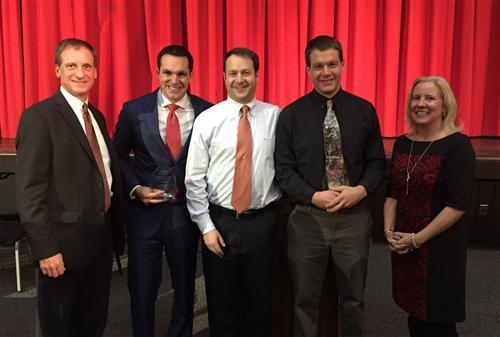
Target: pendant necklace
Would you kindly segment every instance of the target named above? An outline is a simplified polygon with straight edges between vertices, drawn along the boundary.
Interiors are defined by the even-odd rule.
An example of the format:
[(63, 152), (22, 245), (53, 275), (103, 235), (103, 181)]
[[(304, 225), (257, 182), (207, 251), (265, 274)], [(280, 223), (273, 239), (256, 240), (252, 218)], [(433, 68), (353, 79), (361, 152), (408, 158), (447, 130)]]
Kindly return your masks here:
[(411, 174), (414, 170), (419, 162), (426, 153), (432, 144), (433, 144), (434, 140), (428, 145), (424, 151), (418, 158), (411, 168), (410, 170), (410, 164), (414, 142), (414, 140), (412, 140), (409, 154), (407, 167), (406, 172), (406, 194), (407, 196), (409, 192), (409, 188), (410, 176)]

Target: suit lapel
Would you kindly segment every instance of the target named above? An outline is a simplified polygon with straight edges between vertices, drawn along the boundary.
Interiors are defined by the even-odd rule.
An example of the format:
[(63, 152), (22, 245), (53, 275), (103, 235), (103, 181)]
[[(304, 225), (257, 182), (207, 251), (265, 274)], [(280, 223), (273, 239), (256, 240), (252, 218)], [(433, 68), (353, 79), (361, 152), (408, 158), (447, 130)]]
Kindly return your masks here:
[(107, 132), (105, 121), (102, 117), (103, 117), (102, 113), (93, 105), (89, 104), (89, 107), (92, 114), (98, 125), (102, 135), (107, 148), (110, 160), (110, 170), (113, 178), (112, 182), (111, 190), (115, 193), (120, 190), (116, 188), (117, 184), (121, 184), (119, 180), (115, 178), (120, 176), (119, 171), (118, 159), (115, 152), (110, 138)]
[(142, 122), (141, 124), (143, 139), (144, 143), (149, 150), (150, 154), (153, 156), (157, 155), (163, 157), (163, 160), (167, 159), (170, 161), (174, 161), (166, 145), (161, 137), (159, 132), (158, 121), (157, 94), (156, 90), (154, 93), (148, 96), (143, 105), (143, 112), (139, 118)]
[[(143, 140), (150, 153), (158, 163), (166, 160), (171, 162), (175, 162), (177, 158), (173, 158), (167, 146), (163, 141), (159, 133), (158, 122), (158, 117), (157, 98), (158, 90), (148, 96), (143, 103), (143, 112), (139, 118), (143, 124), (142, 128)], [(203, 111), (203, 107), (200, 105), (200, 101), (194, 96), (188, 94), (192, 106), (194, 111), (195, 119)], [(187, 155), (191, 134), (191, 132), (179, 154), (177, 160)]]
[(197, 97), (192, 95), (189, 95), (190, 101), (193, 108), (195, 116), (195, 119), (203, 110), (202, 106), (199, 104), (201, 103)]
[(93, 117), (97, 123), (107, 146), (109, 149), (110, 144), (109, 137), (107, 133), (105, 122), (101, 119), (100, 115), (96, 115), (99, 111), (96, 107), (89, 103), (90, 112), (92, 113)]
[(76, 138), (84, 150), (92, 161), (96, 165), (94, 157), (92, 151), (82, 127), (78, 119), (68, 103), (60, 91), (58, 90), (54, 97), (55, 102), (58, 107), (58, 111), (66, 122), (69, 128)]
[(89, 103), (89, 107), (92, 114), (99, 128), (102, 135), (110, 157), (111, 160), (112, 158), (111, 154), (112, 150), (112, 145), (111, 141), (107, 132), (105, 121), (102, 114), (96, 107)]

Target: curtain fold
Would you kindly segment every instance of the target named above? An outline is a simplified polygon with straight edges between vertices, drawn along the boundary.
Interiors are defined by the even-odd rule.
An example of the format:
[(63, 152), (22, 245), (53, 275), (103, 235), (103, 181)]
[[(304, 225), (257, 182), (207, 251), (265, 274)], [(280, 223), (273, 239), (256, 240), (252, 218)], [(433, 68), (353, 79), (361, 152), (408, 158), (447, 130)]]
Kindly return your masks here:
[(99, 58), (97, 82), (91, 94), (91, 101), (104, 112), (110, 134), (114, 128), (123, 102), (147, 93), (158, 86), (156, 75), (156, 55), (162, 47), (173, 43), (186, 45), (194, 56), (194, 68), (191, 92), (215, 103), (226, 98), (222, 77), (222, 59), (225, 52), (234, 47), (245, 46), (257, 52), (261, 59), (257, 97), (283, 107), (312, 89), (305, 70), (304, 50), (308, 40), (319, 34), (335, 35), (343, 43), (345, 63), (342, 85), (345, 89), (372, 102), (376, 106), (383, 135), (391, 138), (405, 132), (405, 99), (415, 77), (427, 75), (441, 75), (449, 80), (459, 102), (459, 117), (467, 134), (471, 136), (500, 136), (500, 35), (500, 2), (493, 0), (448, 0), (440, 1), (406, 0), (377, 1), (345, 0), (328, 1), (318, 0), (133, 0), (86, 1), (82, 0), (54, 0), (32, 1), (5, 0), (0, 2), (0, 137), (14, 138), (22, 109), (53, 94), (58, 88), (59, 82), (54, 73), (53, 47), (63, 38), (76, 37), (89, 41), (96, 49)]
[(0, 34), (0, 136), (5, 137), (14, 137), (17, 125), (22, 108), (25, 104), (24, 77), (24, 70), (22, 39), (21, 6), (18, 2), (12, 2), (2, 1), (0, 4), (0, 25), (1, 29)]

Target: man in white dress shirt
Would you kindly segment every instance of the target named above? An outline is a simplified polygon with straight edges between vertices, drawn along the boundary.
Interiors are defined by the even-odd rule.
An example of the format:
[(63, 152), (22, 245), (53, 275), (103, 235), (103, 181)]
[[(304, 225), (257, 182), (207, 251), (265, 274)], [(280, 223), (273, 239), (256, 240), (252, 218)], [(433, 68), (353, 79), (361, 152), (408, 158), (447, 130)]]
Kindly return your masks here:
[(271, 307), (272, 247), (277, 211), (276, 202), (282, 195), (274, 181), (274, 154), (275, 128), (280, 111), (278, 106), (256, 100), (255, 93), (258, 80), (259, 60), (254, 52), (245, 48), (234, 48), (224, 56), (224, 79), (228, 95), (226, 100), (204, 111), (195, 121), (187, 160), (185, 180), (187, 203), (192, 220), (197, 223), (203, 237), (203, 262), (207, 294), (210, 335), (219, 337), (232, 336), (269, 336)]

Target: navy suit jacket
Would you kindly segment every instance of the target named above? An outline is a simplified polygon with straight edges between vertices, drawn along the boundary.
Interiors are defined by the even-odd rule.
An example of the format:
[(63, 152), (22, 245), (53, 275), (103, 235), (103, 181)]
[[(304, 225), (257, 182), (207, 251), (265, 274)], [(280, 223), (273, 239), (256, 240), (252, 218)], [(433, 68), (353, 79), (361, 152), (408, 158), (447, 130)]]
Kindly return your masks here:
[[(113, 139), (113, 143), (122, 165), (122, 173), (124, 181), (124, 189), (127, 194), (137, 185), (151, 186), (154, 176), (159, 170), (173, 173), (175, 187), (178, 191), (176, 204), (186, 206), (184, 178), (190, 135), (177, 158), (173, 158), (159, 133), (157, 101), (158, 89), (152, 93), (125, 103), (120, 114)], [(170, 204), (164, 203), (146, 206), (140, 200), (134, 200), (130, 203), (128, 221), (128, 233), (142, 237), (149, 237), (157, 231)], [(188, 94), (196, 117), (203, 111), (213, 105), (212, 104), (194, 95)], [(133, 152), (133, 160), (129, 157)]]

